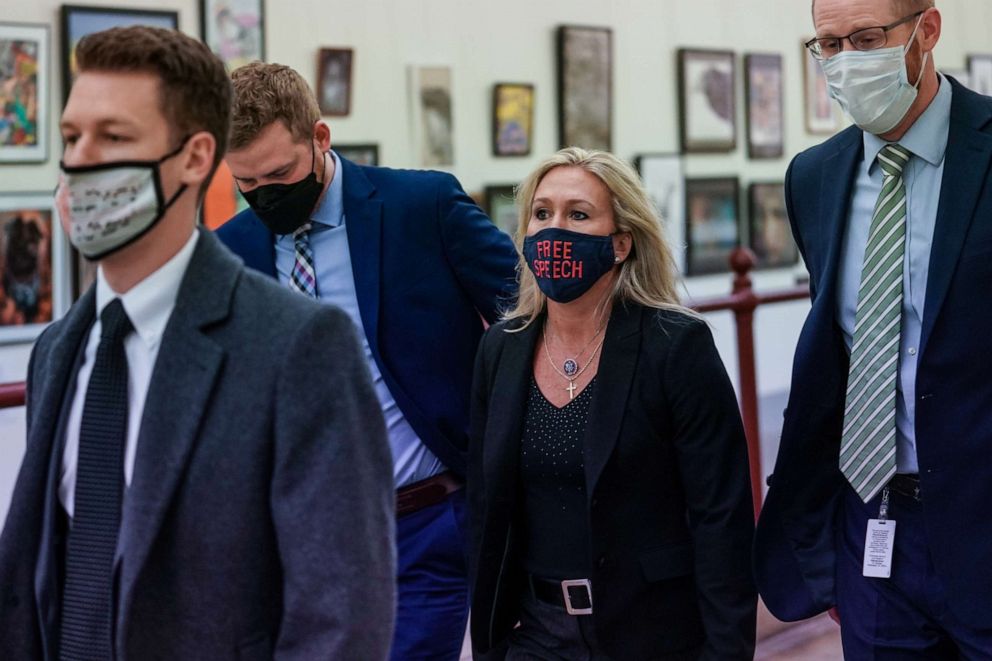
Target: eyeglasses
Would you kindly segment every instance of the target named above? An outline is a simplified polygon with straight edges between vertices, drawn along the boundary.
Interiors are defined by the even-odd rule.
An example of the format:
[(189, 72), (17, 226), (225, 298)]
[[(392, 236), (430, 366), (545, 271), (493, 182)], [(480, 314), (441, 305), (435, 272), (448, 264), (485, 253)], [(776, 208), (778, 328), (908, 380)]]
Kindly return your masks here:
[(829, 59), (843, 50), (843, 41), (848, 40), (854, 48), (860, 51), (869, 51), (885, 47), (887, 40), (887, 32), (918, 17), (927, 10), (922, 10), (898, 20), (886, 26), (863, 28), (842, 37), (830, 37), (814, 38), (805, 43), (805, 47), (809, 50), (813, 57), (818, 60)]

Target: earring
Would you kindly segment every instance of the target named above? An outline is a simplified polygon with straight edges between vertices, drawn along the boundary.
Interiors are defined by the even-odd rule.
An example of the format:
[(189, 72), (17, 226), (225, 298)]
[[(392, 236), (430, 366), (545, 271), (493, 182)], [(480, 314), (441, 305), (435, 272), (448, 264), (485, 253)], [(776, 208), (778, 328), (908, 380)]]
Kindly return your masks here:
[(618, 256), (616, 256), (614, 261), (615, 261), (617, 264), (621, 262), (621, 258)]

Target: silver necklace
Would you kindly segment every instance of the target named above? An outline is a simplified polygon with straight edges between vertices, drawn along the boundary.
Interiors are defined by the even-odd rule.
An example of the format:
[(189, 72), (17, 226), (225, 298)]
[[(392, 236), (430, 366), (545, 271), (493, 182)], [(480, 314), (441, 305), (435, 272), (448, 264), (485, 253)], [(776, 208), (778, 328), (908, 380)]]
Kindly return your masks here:
[(575, 382), (584, 371), (590, 366), (602, 347), (606, 336), (599, 342), (586, 363), (580, 369), (577, 365), (571, 374), (567, 374), (562, 372), (555, 363), (551, 356), (547, 339), (547, 332), (545, 332), (543, 344), (548, 361), (554, 371), (570, 384), (563, 389), (568, 391), (570, 396), (570, 402), (574, 397), (574, 393), (576, 389)]
[[(563, 362), (561, 372), (565, 378), (572, 378), (577, 377), (579, 368), (579, 360), (588, 348), (589, 348), (605, 327), (606, 321), (604, 321), (587, 343), (573, 358), (566, 357)], [(545, 344), (547, 344), (547, 333), (545, 333)]]

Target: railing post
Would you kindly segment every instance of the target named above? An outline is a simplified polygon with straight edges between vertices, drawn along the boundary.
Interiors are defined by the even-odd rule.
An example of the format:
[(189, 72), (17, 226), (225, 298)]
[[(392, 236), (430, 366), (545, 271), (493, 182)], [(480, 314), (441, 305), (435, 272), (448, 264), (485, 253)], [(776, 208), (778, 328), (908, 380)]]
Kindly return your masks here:
[(759, 422), (753, 323), (755, 310), (758, 304), (758, 298), (753, 291), (750, 273), (756, 262), (754, 254), (748, 249), (739, 247), (734, 250), (729, 259), (731, 267), (735, 273), (732, 292), (736, 304), (733, 308), (737, 333), (741, 411), (747, 441), (753, 504), (756, 518), (760, 511), (762, 500), (761, 448)]
[(19, 407), (25, 405), (25, 382), (7, 383), (0, 384), (0, 409)]

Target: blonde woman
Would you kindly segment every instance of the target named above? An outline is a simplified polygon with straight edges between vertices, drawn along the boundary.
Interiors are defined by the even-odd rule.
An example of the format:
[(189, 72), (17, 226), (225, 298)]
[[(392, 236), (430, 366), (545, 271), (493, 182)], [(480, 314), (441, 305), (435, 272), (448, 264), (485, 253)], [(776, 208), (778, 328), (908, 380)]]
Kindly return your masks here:
[(750, 575), (750, 550), (753, 527), (745, 441), (735, 396), (706, 324), (678, 303), (676, 268), (657, 216), (632, 168), (611, 154), (568, 147), (545, 161), (519, 186), (520, 291), (516, 307), (485, 334), (476, 362), (469, 464), (469, 492), (473, 550), (472, 641), (477, 654), (515, 659), (750, 659), (753, 654), (756, 598)]

